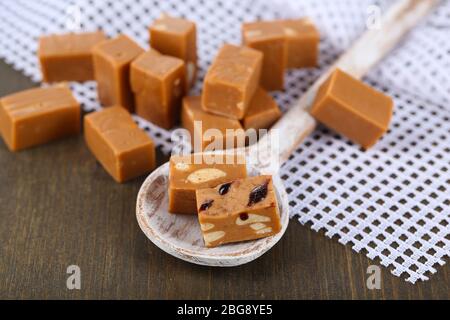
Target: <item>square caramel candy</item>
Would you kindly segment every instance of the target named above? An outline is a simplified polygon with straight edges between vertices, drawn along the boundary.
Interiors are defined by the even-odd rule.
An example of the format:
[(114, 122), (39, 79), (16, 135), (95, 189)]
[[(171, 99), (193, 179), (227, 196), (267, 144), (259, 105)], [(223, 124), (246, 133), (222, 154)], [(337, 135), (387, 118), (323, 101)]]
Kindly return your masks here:
[[(201, 107), (201, 96), (191, 96), (183, 98), (182, 114), (181, 117), (182, 126), (190, 132), (192, 145), (196, 151), (202, 151), (206, 149), (207, 151), (218, 150), (241, 147), (245, 147), (245, 133), (239, 121), (205, 112)], [(212, 133), (212, 137), (207, 137), (208, 133)], [(198, 121), (202, 123), (195, 124), (194, 121)], [(198, 142), (195, 141), (199, 138)]]
[(183, 60), (170, 56), (159, 54), (156, 50), (151, 50), (142, 54), (132, 62), (130, 79), (132, 91), (135, 93), (135, 110), (138, 115), (165, 129), (171, 129), (179, 118), (181, 99), (185, 92), (185, 65)]
[(106, 39), (104, 32), (100, 32), (74, 33), (44, 36), (39, 38), (39, 44), (38, 53), (43, 81), (48, 82), (75, 81), (82, 82), (94, 79), (93, 60), (92, 55), (92, 48), (99, 43)]
[(100, 101), (103, 106), (121, 105), (130, 111), (134, 110), (133, 94), (130, 85), (130, 65), (132, 61), (144, 51), (138, 44), (125, 35), (120, 35), (115, 38), (104, 41), (93, 48), (94, 72), (97, 85), (98, 96)]
[(317, 66), (319, 49), (320, 36), (318, 31), (311, 20), (307, 18), (298, 19), (282, 20), (279, 22), (282, 26), (286, 37), (287, 53), (287, 68), (298, 68), (313, 67)]
[(252, 98), (259, 84), (263, 54), (259, 51), (249, 48), (225, 44), (220, 50), (205, 76), (202, 99), (202, 108), (208, 112), (239, 120), (243, 118), (246, 112)]
[(284, 87), (284, 80), (287, 58), (286, 60), (287, 54), (285, 36), (283, 27), (276, 21), (258, 21), (260, 22), (244, 23), (242, 26), (242, 36), (244, 45), (260, 51), (263, 53), (263, 59), (260, 84), (265, 89), (269, 91), (278, 90), (282, 90)]
[(169, 212), (183, 214), (197, 214), (196, 197), (195, 191), (200, 188), (208, 188), (230, 181), (246, 177), (247, 173), (245, 160), (245, 156), (238, 153), (222, 154), (217, 155), (213, 158), (207, 158), (208, 154), (196, 153), (198, 154), (180, 155), (174, 155), (170, 158), (169, 179)]
[(173, 17), (164, 14), (163, 16), (153, 22), (155, 23), (149, 27), (150, 39), (150, 46), (163, 54), (173, 56), (183, 60), (186, 65), (186, 84), (188, 88), (192, 87), (195, 83), (197, 71), (197, 55), (196, 32), (196, 27), (195, 23), (185, 19)]
[(275, 101), (268, 93), (268, 92), (261, 88), (258, 88), (252, 100), (248, 109), (247, 113), (242, 121), (241, 120), (244, 130), (253, 129), (257, 130), (262, 129), (269, 129), (281, 116), (281, 111), (279, 107)]
[(11, 151), (15, 151), (42, 144), (71, 135), (79, 134), (80, 130), (80, 122), (81, 112), (80, 105), (73, 96), (69, 88), (62, 85), (57, 86), (31, 89), (9, 95), (0, 99), (0, 131), (6, 144)]
[(337, 68), (322, 85), (319, 89), (311, 110), (311, 114), (319, 121), (330, 128), (343, 135), (367, 149), (376, 143), (376, 142), (388, 129), (393, 110), (393, 100), (388, 96), (374, 89)]
[(90, 114), (84, 117), (84, 123), (85, 139), (88, 147), (109, 174), (118, 182), (123, 182), (142, 175), (149, 172), (155, 168), (155, 149), (154, 144), (150, 137), (138, 127), (127, 110), (119, 106), (113, 106)]
[(200, 189), (196, 191), (198, 216), (206, 247), (214, 247), (222, 244), (256, 239), (273, 235), (279, 232), (281, 228), (279, 210), (271, 176), (256, 176), (232, 181), (224, 183), (212, 188)]

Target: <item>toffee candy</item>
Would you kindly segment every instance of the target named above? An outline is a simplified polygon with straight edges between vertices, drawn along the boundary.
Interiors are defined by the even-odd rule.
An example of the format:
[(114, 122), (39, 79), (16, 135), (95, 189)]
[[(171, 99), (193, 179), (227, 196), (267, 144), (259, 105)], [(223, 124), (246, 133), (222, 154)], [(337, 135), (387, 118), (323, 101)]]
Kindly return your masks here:
[(311, 110), (311, 114), (320, 122), (365, 148), (371, 147), (388, 129), (393, 110), (393, 100), (389, 97), (356, 79), (339, 69), (336, 69), (322, 85), (319, 89)]
[(260, 51), (264, 54), (263, 59), (260, 84), (265, 89), (270, 91), (275, 90), (282, 90), (284, 86), (284, 75), (286, 67), (287, 56), (285, 36), (283, 27), (276, 21), (259, 21), (261, 22), (244, 23), (242, 26), (242, 36), (244, 44), (252, 48)]
[(280, 231), (281, 227), (279, 210), (271, 176), (257, 176), (233, 181), (210, 188), (197, 190), (196, 194), (197, 200), (198, 216), (206, 247), (214, 247), (226, 243), (236, 242), (261, 238), (273, 235)]
[(137, 114), (159, 126), (169, 130), (179, 119), (181, 100), (185, 92), (185, 66), (183, 60), (173, 57), (159, 54), (156, 50), (151, 50), (142, 54), (135, 60), (131, 63), (131, 74), (130, 78), (132, 90), (135, 95), (135, 110)]
[(189, 88), (195, 83), (197, 70), (197, 59), (196, 36), (196, 24), (185, 19), (170, 17), (164, 14), (161, 18), (157, 19), (149, 29), (150, 37), (150, 43), (151, 47), (164, 54), (176, 57), (183, 60), (186, 65), (186, 84)]
[[(191, 154), (189, 155), (175, 155), (170, 158), (169, 179), (169, 212), (173, 213), (188, 214), (197, 214), (197, 208), (195, 191), (200, 188), (206, 188), (211, 187), (233, 180), (245, 177), (247, 176), (245, 157), (242, 155), (220, 155), (222, 163), (217, 163), (209, 164), (202, 158), (203, 154)], [(200, 157), (200, 161), (195, 161), (195, 157)]]
[(266, 91), (261, 88), (258, 88), (251, 102), (247, 112), (243, 120), (241, 121), (243, 126), (244, 130), (253, 129), (257, 130), (262, 129), (269, 129), (281, 116), (281, 111), (279, 107), (275, 101)]
[(133, 111), (134, 107), (133, 94), (130, 85), (130, 65), (132, 61), (144, 51), (138, 44), (125, 35), (119, 35), (116, 38), (104, 41), (93, 48), (94, 72), (97, 83), (98, 96), (100, 101), (103, 106), (121, 105), (130, 111)]
[(298, 68), (313, 67), (317, 66), (318, 56), (318, 48), (320, 40), (320, 36), (318, 31), (310, 19), (306, 18), (301, 19), (281, 20), (280, 23), (284, 31), (286, 37), (287, 53), (287, 68)]
[(103, 32), (91, 32), (89, 33), (81, 33), (77, 34), (73, 33), (57, 35), (44, 36), (39, 38), (39, 44), (38, 53), (43, 81), (47, 82), (76, 81), (82, 82), (94, 79), (92, 48), (106, 38)]
[(210, 67), (205, 77), (202, 99), (202, 107), (205, 111), (224, 116), (233, 119), (239, 120), (243, 118), (259, 83), (261, 73), (262, 57), (262, 53), (254, 49), (225, 44), (220, 50), (214, 61)]
[[(201, 96), (192, 96), (183, 98), (182, 114), (181, 117), (182, 126), (190, 132), (191, 136), (191, 140), (193, 147), (202, 150), (194, 150), (197, 151), (202, 151), (206, 148), (210, 151), (212, 151), (211, 147), (213, 146), (215, 151), (229, 148), (244, 147), (245, 145), (245, 133), (239, 121), (219, 116), (205, 112), (201, 107)], [(210, 138), (204, 136), (207, 130), (215, 135)], [(194, 126), (194, 121), (201, 121), (201, 127), (197, 126)], [(216, 134), (221, 134), (222, 140), (217, 140), (221, 137), (217, 137)], [(196, 146), (195, 144), (195, 139), (200, 139)]]
[(69, 88), (60, 85), (58, 86), (43, 88), (36, 88), (9, 95), (0, 99), (0, 131), (6, 144), (11, 151), (16, 151), (41, 144), (64, 137), (80, 133), (80, 116), (81, 112), (79, 104), (73, 96)]
[(109, 174), (118, 182), (123, 182), (149, 172), (155, 168), (155, 148), (153, 142), (147, 134), (145, 133), (136, 125), (128, 111), (118, 105), (89, 114), (84, 117), (84, 121), (85, 139), (88, 147)]

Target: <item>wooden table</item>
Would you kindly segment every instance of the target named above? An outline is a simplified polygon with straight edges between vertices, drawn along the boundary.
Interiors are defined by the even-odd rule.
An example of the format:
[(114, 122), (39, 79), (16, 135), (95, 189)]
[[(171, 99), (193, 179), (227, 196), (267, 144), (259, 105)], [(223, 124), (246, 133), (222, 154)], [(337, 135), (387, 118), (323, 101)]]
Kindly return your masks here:
[[(443, 266), (429, 281), (412, 285), (382, 269), (381, 290), (369, 290), (366, 285), (368, 265), (375, 264), (363, 255), (355, 253), (350, 248), (313, 231), (293, 220), (282, 240), (269, 252), (254, 262), (235, 268), (215, 268), (193, 265), (169, 256), (151, 243), (139, 229), (135, 216), (135, 199), (144, 177), (122, 185), (114, 183), (85, 147), (84, 139), (80, 136), (12, 154), (0, 141), (0, 298), (102, 299), (349, 299), (449, 299), (450, 266)], [(28, 79), (0, 61), (0, 96), (33, 86)], [(81, 272), (81, 290), (68, 290), (66, 286), (68, 265), (79, 265)], [(166, 160), (159, 154), (159, 162)]]

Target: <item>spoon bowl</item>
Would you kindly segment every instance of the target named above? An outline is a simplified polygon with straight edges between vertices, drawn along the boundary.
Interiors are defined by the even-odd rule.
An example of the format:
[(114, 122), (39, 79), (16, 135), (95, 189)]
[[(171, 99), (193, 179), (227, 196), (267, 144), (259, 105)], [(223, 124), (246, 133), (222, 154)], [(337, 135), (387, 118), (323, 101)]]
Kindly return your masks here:
[[(189, 262), (201, 265), (218, 266), (224, 267), (241, 265), (256, 259), (267, 251), (279, 241), (286, 230), (289, 222), (289, 208), (287, 195), (279, 177), (272, 176), (278, 202), (282, 229), (276, 235), (256, 240), (227, 244), (212, 248), (205, 247), (197, 216), (193, 215), (172, 214), (168, 212), (168, 182), (169, 164), (165, 163), (150, 174), (144, 182), (138, 194), (137, 205), (137, 219), (140, 227), (146, 236), (157, 246), (166, 252), (176, 257)], [(257, 175), (258, 171), (253, 168), (248, 168), (249, 175)]]

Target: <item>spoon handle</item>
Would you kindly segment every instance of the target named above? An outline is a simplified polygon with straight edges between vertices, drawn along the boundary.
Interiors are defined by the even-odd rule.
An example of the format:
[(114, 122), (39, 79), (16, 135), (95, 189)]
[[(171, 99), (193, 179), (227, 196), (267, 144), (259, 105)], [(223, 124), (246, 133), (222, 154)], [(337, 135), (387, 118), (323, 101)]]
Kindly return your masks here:
[(377, 28), (368, 29), (356, 42), (329, 67), (301, 98), (297, 100), (278, 122), (274, 125), (269, 133), (260, 139), (258, 143), (250, 147), (249, 154), (254, 164), (261, 164), (261, 150), (271, 145), (271, 133), (279, 136), (279, 143), (276, 152), (279, 156), (278, 160), (280, 165), (287, 160), (289, 156), (302, 141), (314, 130), (316, 123), (308, 111), (312, 104), (319, 88), (335, 68), (340, 68), (356, 78), (361, 78), (389, 52), (398, 44), (405, 34), (413, 28), (421, 19), (425, 17), (440, 0), (397, 0), (381, 18)]

